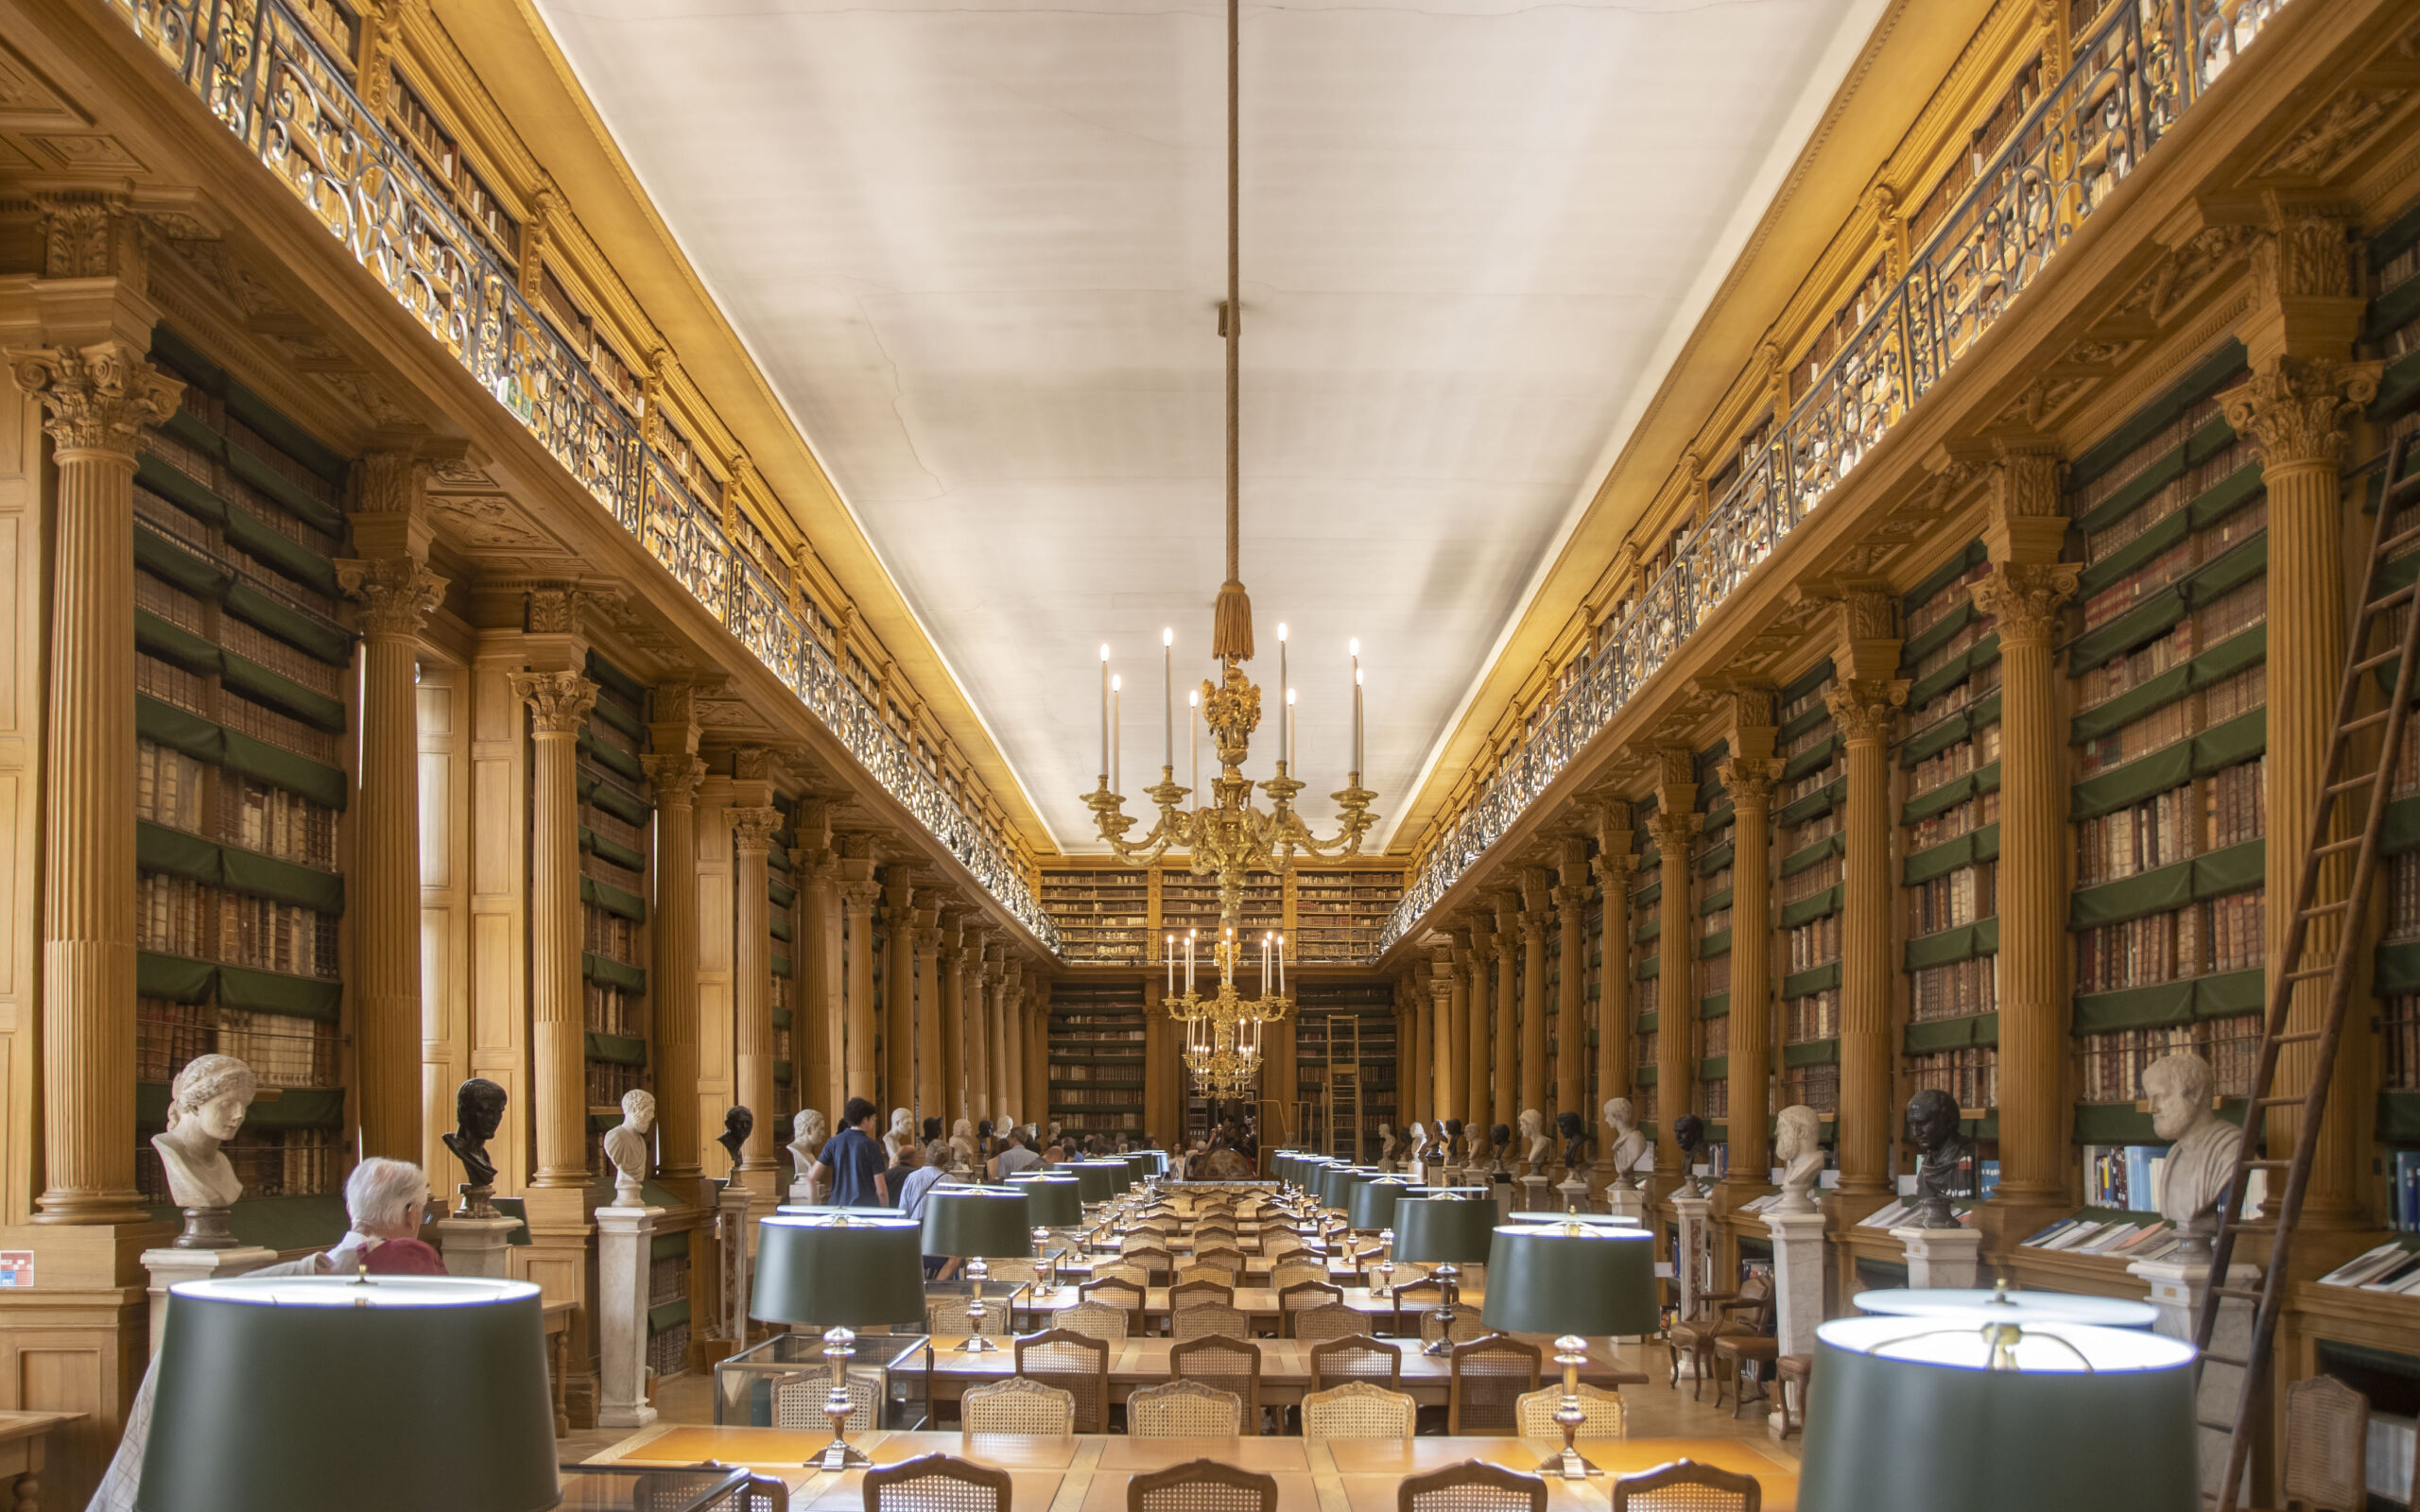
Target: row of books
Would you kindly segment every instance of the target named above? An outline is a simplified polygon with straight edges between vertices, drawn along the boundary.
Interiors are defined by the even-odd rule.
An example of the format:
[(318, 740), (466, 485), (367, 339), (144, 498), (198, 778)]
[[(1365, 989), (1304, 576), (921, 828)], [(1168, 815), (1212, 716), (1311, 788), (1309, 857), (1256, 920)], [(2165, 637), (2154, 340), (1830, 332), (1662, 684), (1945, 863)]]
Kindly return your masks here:
[(2176, 1249), (2182, 1241), (2173, 1229), (2154, 1217), (2146, 1221), (2078, 1214), (2058, 1221), (2019, 1241), (2023, 1246), (2070, 1253), (2118, 1256), (2130, 1261), (2159, 1259)]
[(137, 1000), (137, 1080), (167, 1084), (192, 1059), (206, 1054), (225, 1054), (246, 1061), (265, 1088), (324, 1088), (337, 1084), (339, 1041), (336, 1023), (146, 998)]
[(2264, 963), (2264, 894), (2255, 891), (2228, 895), (2170, 911), (2075, 932), (2077, 991), (2094, 993), (2161, 984), (2211, 974), (2248, 970)]
[(1963, 868), (1902, 889), (1908, 904), (1908, 926), (1911, 935), (1924, 936), (1967, 925), (1996, 914), (1996, 861), (1986, 861)]
[[(262, 1129), (248, 1127), (221, 1147), (249, 1198), (326, 1194), (337, 1189), (345, 1174), (344, 1150), (334, 1129)], [(167, 1206), (172, 1200), (158, 1154), (145, 1139), (139, 1143), (137, 1152), (137, 1190), (146, 1206)]]
[(2405, 995), (2385, 999), (2381, 1005), (2380, 1035), (2382, 1045), (2382, 1085), (2388, 1090), (2405, 1091), (2420, 1091), (2420, 997)]
[(2390, 1186), (2390, 1209), (2392, 1227), (2404, 1231), (2420, 1231), (2420, 1149), (2394, 1149), (2387, 1164)]
[(1728, 992), (1730, 988), (1730, 955), (1724, 954), (1702, 958), (1693, 963), (1696, 995), (1702, 998)]
[[(2401, 852), (2389, 858), (2387, 878), (2388, 912), (2386, 934), (2389, 938), (2402, 938), (2420, 936), (2420, 850)], [(2420, 728), (2420, 720), (2413, 720), (2409, 728)]]
[(2083, 608), (2085, 628), (2096, 628), (2138, 606), (2143, 600), (2191, 571), (2198, 561), (2194, 543), (2189, 539), (2167, 550), (2130, 574), (2085, 598)]
[[(177, 750), (147, 741), (138, 741), (136, 816), (192, 833), (210, 835), (258, 852), (322, 869), (333, 868), (336, 812), (280, 787), (219, 769)], [(211, 780), (216, 776), (217, 801), (213, 814)]]
[(587, 1031), (627, 1038), (642, 1038), (644, 1029), (639, 1011), (640, 997), (618, 988), (591, 981), (583, 983), (583, 1023)]
[(1962, 1109), (1991, 1108), (1996, 1107), (1997, 1047), (1986, 1046), (1911, 1057), (1907, 1065), (1915, 1089), (1935, 1089), (1950, 1093)]
[(1909, 728), (1911, 732), (1921, 731), (1976, 704), (2000, 685), (2001, 663), (1996, 659), (1909, 712)]
[(2083, 1036), (2082, 1100), (2088, 1103), (2125, 1103), (2139, 1099), (2142, 1071), (2167, 1055), (2189, 1050), (2202, 1056), (2212, 1066), (2216, 1093), (2221, 1097), (2246, 1095), (2256, 1060), (2258, 1022), (2257, 1014), (2185, 1025), (2113, 1031)]
[(1728, 1118), (1729, 1085), (1727, 1077), (1695, 1082), (1695, 1110), (1701, 1118), (1710, 1121), (1720, 1121)]
[[(1965, 656), (1989, 631), (1989, 619), (1980, 616), (1970, 621), (1953, 635), (1919, 658), (1910, 675), (1915, 681), (1927, 678), (1958, 658)], [(1929, 603), (1936, 606), (1946, 605), (1943, 614), (1953, 610), (1966, 596), (1962, 592), (1939, 595)], [(1910, 620), (1910, 636), (1920, 633)]]
[(1779, 1107), (1802, 1104), (1819, 1113), (1837, 1113), (1839, 1109), (1840, 1069), (1836, 1064), (1784, 1069), (1779, 1075)]
[[(1917, 1199), (1903, 1198), (1894, 1201), (1858, 1220), (1855, 1227), (1885, 1230), (1911, 1224), (1921, 1212), (1922, 1204)], [(1974, 1213), (1971, 1208), (1953, 1208), (1954, 1215), (1962, 1227), (1971, 1227), (1974, 1221)]]
[(1726, 1016), (1700, 1021), (1700, 1055), (1706, 1057), (1720, 1057), (1728, 1054), (1730, 1019)]
[(1985, 726), (1969, 739), (1956, 743), (1920, 762), (1910, 774), (1907, 790), (1912, 794), (1924, 794), (2000, 759), (1999, 725)]
[[(2070, 516), (2083, 516), (2102, 501), (2113, 496), (2154, 462), (2175, 450), (2199, 429), (2221, 415), (2221, 407), (2216, 390), (2190, 405), (2158, 430), (2150, 435), (2116, 465), (2067, 495)], [(2135, 537), (2115, 538), (2112, 530), (2095, 535), (2087, 543), (2087, 561), (2098, 561)], [(2147, 508), (2130, 512), (2136, 515), (2151, 513)]]
[(1943, 966), (1920, 969), (1910, 972), (1910, 1009), (1913, 1022), (1936, 1022), (1995, 1011), (1996, 1007), (1996, 956), (1982, 956)]
[(1946, 618), (1958, 609), (1969, 601), (1973, 585), (1989, 576), (1991, 569), (1988, 562), (1979, 562), (1965, 570), (1952, 581), (1944, 585), (1924, 602), (1908, 612), (1906, 633), (1911, 639)]
[(1837, 912), (1784, 931), (1785, 973), (1795, 973), (1831, 963), (1841, 958), (1842, 915)]
[(322, 979), (335, 979), (338, 973), (337, 918), (297, 905), (286, 904), (163, 873), (143, 872), (137, 878), (136, 941), (138, 949)]
[(2158, 1182), (2166, 1157), (2165, 1145), (2087, 1145), (2083, 1149), (2083, 1194), (2087, 1207), (2116, 1211), (2157, 1211)]
[(642, 1086), (641, 1068), (617, 1062), (591, 1059), (585, 1062), (585, 1094), (588, 1107), (600, 1108), (618, 1106), (623, 1094)]
[(1839, 855), (1829, 855), (1778, 881), (1775, 891), (1779, 902), (1784, 904), (1800, 901), (1825, 891), (1843, 881), (1843, 861)]
[(1783, 1040), (1786, 1044), (1803, 1043), (1835, 1039), (1840, 1035), (1841, 1016), (1840, 993), (1838, 988), (1830, 988), (1817, 993), (1786, 1001), (1783, 1011)]
[(1982, 794), (1906, 827), (1906, 846), (1910, 850), (1920, 850), (1959, 837), (1997, 821), (1999, 815), (1999, 793), (1996, 790)]
[(640, 945), (645, 936), (644, 929), (624, 917), (596, 905), (587, 905), (582, 908), (582, 951), (627, 964), (637, 964)]

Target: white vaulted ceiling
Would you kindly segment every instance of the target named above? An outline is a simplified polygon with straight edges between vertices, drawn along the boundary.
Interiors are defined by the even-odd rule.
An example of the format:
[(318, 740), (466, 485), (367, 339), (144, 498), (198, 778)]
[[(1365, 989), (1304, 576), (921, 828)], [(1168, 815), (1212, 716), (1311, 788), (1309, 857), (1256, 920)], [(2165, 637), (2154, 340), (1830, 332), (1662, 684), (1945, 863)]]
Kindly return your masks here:
[[(1127, 682), (1124, 791), (1136, 795), (1159, 765), (1160, 627), (1176, 627), (1180, 679), (1205, 673), (1211, 598), (1222, 575), (1221, 462), (1224, 9), (1215, 0), (1155, 4), (1052, 0), (535, 0), (623, 154), (795, 419), (1063, 849), (1097, 850), (1080, 797), (1097, 772), (1098, 644), (1112, 642)], [(1355, 0), (1246, 1), (1243, 16), (1244, 562), (1263, 653), (1251, 672), (1273, 686), (1275, 625), (1292, 625), (1305, 811), (1323, 817), (1345, 765), (1346, 638), (1365, 646), (1369, 771), (1387, 833), (1521, 606), (1872, 28), (1883, 0)], [(1274, 731), (1265, 723), (1253, 775), (1265, 775)]]

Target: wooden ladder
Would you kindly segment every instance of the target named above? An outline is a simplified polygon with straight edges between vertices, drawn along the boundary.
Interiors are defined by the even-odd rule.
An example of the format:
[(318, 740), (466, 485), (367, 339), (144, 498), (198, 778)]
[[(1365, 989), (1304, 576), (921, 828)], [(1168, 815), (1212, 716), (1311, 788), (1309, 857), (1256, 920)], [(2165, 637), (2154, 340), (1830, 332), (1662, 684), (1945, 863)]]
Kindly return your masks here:
[[(2286, 1288), (2288, 1252), (2304, 1203), (2335, 1061), (2357, 972), (2358, 941), (2378, 868), (2380, 837), (2400, 746), (2415, 695), (2415, 663), (2420, 657), (2420, 582), (2380, 591), (2391, 554), (2420, 545), (2420, 526), (2397, 531), (2395, 522), (2404, 509), (2420, 503), (2420, 478), (2406, 475), (2414, 437), (2406, 435), (2391, 450), (2371, 550), (2352, 624), (2334, 729), (2308, 833), (2310, 839), (2281, 957), (2272, 977), (2242, 1140), (2220, 1215), (2209, 1284), (2196, 1321), (2194, 1342), (2204, 1361), (2238, 1367), (2239, 1386), (2233, 1420), (2200, 1419), (2200, 1428), (2229, 1433), (2228, 1455), (2215, 1500), (2218, 1512), (2237, 1512)], [(2269, 1261), (2256, 1288), (2226, 1283), (2238, 1235), (2273, 1225)], [(2220, 1313), (2232, 1300), (2256, 1305), (2245, 1356), (2223, 1356), (2211, 1349)], [(2257, 1152), (2266, 1112), (2278, 1107), (2301, 1109), (2290, 1160), (2261, 1158)], [(2316, 1057), (2307, 1091), (2280, 1096), (2273, 1091), (2281, 1049), (2288, 1044), (2313, 1044)], [(2297, 985), (2324, 978), (2329, 983), (2325, 1018), (2317, 1029), (2289, 1029), (2290, 1005)], [(2271, 1194), (2275, 1217), (2247, 1222), (2239, 1212), (2249, 1176), (2254, 1170), (2283, 1174), (2282, 1192)], [(2311, 920), (2332, 915), (2339, 920), (2337, 955), (2332, 965), (2306, 966), (2305, 949)], [(2391, 701), (2376, 713), (2358, 713), (2362, 680), (2387, 666), (2395, 669)], [(2322, 873), (2332, 857), (2353, 855), (2352, 876), (2341, 900), (2316, 901)], [(2361, 830), (2351, 838), (2329, 838), (2342, 800), (2355, 799)], [(2401, 610), (2404, 622), (2391, 649), (2372, 652), (2373, 630)]]

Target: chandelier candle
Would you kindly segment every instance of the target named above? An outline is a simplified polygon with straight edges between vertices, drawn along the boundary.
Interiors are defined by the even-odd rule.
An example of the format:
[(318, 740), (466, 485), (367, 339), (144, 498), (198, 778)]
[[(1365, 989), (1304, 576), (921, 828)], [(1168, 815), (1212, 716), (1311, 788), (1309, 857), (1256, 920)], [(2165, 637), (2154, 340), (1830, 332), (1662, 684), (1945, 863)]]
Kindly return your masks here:
[(1350, 770), (1357, 774), (1362, 768), (1362, 723), (1361, 671), (1358, 659), (1359, 644), (1357, 638), (1349, 640), (1348, 648), (1352, 676), (1352, 759)]
[(1172, 711), (1173, 706), (1172, 680), (1172, 654), (1173, 633), (1172, 627), (1164, 627), (1163, 637), (1164, 652), (1164, 768), (1172, 772), (1173, 761)]
[(1111, 648), (1105, 642), (1099, 650), (1102, 687), (1101, 692), (1101, 739), (1100, 773), (1105, 784), (1110, 775), (1110, 686), (1111, 675), (1109, 666)]
[(1282, 762), (1291, 762), (1290, 724), (1290, 691), (1288, 675), (1288, 627), (1282, 622), (1277, 628), (1280, 658), (1280, 674), (1277, 684), (1279, 689), (1288, 691), (1280, 702), (1277, 738), (1278, 759)]
[(1122, 700), (1122, 677), (1113, 676), (1111, 679), (1111, 757), (1110, 764), (1111, 790), (1115, 793), (1122, 785), (1122, 714), (1120, 707)]

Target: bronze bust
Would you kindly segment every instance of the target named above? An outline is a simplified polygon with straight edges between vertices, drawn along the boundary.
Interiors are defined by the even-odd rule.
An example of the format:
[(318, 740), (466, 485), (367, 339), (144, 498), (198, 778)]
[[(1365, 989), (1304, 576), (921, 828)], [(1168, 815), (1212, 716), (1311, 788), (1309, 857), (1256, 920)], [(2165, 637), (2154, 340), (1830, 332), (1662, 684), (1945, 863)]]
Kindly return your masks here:
[(499, 1128), (510, 1097), (503, 1086), (484, 1077), (471, 1077), (459, 1083), (457, 1094), (458, 1129), (441, 1136), (442, 1143), (463, 1165), (462, 1201), (454, 1215), (468, 1217), (493, 1216), (489, 1201), (497, 1172), (485, 1148)]
[(752, 1131), (754, 1120), (752, 1110), (743, 1105), (735, 1105), (726, 1111), (724, 1132), (717, 1137), (717, 1142), (726, 1149), (734, 1165), (740, 1164), (742, 1146)]
[(1577, 1171), (1581, 1166), (1585, 1143), (1582, 1120), (1578, 1113), (1567, 1110), (1558, 1114), (1556, 1122), (1558, 1131), (1565, 1142), (1564, 1159), (1566, 1170)]
[(1704, 1195), (1695, 1178), (1696, 1153), (1704, 1143), (1705, 1129), (1703, 1120), (1692, 1113), (1685, 1113), (1674, 1119), (1672, 1129), (1674, 1141), (1679, 1153), (1683, 1185), (1691, 1196)]
[(1942, 1228), (1960, 1227), (1951, 1208), (1952, 1200), (1978, 1197), (1979, 1164), (1974, 1142), (1962, 1133), (1959, 1105), (1947, 1092), (1934, 1087), (1918, 1091), (1910, 1101), (1905, 1115), (1905, 1138), (1923, 1152), (1924, 1161), (1916, 1184), (1923, 1206), (1913, 1227)]

